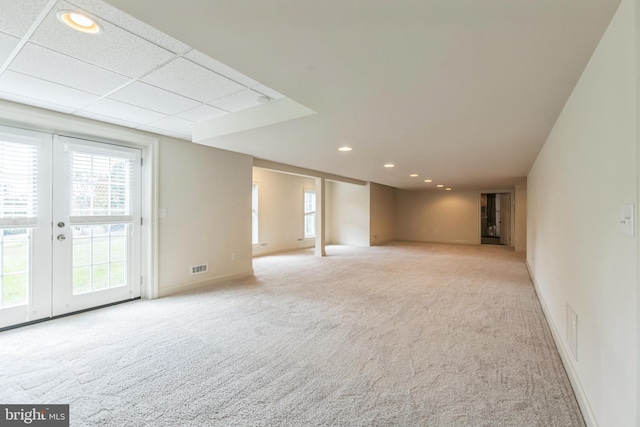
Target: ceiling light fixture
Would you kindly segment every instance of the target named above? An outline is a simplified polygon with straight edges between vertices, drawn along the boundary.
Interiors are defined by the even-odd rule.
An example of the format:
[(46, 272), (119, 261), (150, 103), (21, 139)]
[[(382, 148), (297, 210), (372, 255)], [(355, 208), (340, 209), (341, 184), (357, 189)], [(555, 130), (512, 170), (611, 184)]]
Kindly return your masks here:
[(352, 148), (348, 146), (342, 146), (344, 147), (340, 147), (338, 150), (342, 152), (347, 152), (352, 151)]
[(433, 181), (431, 179), (427, 179), (423, 181), (426, 183), (430, 183)]
[(410, 174), (410, 177), (418, 177), (418, 174)]
[(265, 95), (261, 95), (256, 98), (257, 102), (261, 104), (265, 104), (270, 102), (274, 99), (270, 97)]
[(58, 19), (63, 23), (71, 28), (81, 32), (92, 34), (99, 34), (102, 30), (101, 26), (92, 18), (83, 13), (70, 11), (59, 11), (57, 14)]
[(440, 184), (438, 184), (437, 187), (440, 188), (444, 187), (444, 185)]
[(388, 168), (392, 168), (396, 166), (392, 163), (388, 163), (383, 165), (385, 166), (383, 167)]
[(453, 190), (451, 189), (453, 188), (447, 188), (444, 190), (449, 191)]

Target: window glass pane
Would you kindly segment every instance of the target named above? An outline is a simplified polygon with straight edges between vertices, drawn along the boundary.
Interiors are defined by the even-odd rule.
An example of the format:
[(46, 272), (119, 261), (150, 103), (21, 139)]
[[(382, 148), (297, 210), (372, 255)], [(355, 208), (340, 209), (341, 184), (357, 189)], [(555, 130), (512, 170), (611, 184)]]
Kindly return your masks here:
[(73, 226), (73, 291), (74, 295), (120, 286), (126, 286), (128, 281), (127, 257), (128, 253), (129, 237), (128, 230), (129, 224), (103, 224), (99, 225)]
[(252, 244), (256, 244), (259, 242), (258, 231), (258, 185), (253, 183), (252, 188)]
[(9, 229), (0, 229), (0, 308), (26, 304), (28, 301), (28, 290), (30, 278), (30, 236), (31, 232), (30, 229), (20, 228), (13, 228)]
[(131, 214), (131, 196), (132, 164), (131, 160), (114, 157), (76, 152), (71, 152), (71, 179), (72, 183), (71, 216), (80, 216), (127, 215)]
[(0, 218), (37, 218), (37, 153), (38, 147), (26, 144), (9, 142), (0, 140)]
[(304, 194), (305, 198), (304, 205), (305, 213), (315, 212), (316, 208), (316, 197), (315, 190), (305, 190)]
[(314, 237), (315, 235), (315, 227), (316, 229), (315, 222), (315, 213), (311, 213), (313, 214), (306, 214), (305, 217), (305, 237)]

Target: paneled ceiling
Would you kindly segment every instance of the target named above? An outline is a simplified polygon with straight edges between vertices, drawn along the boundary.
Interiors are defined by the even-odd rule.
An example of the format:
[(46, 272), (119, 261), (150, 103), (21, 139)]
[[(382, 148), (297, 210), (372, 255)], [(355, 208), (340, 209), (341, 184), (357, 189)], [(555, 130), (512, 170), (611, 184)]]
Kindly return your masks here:
[[(274, 161), (406, 189), (435, 189), (439, 183), (456, 188), (508, 188), (526, 175), (614, 13), (620, 0), (414, 0), (298, 1), (106, 0), (0, 0), (0, 98), (187, 139), (198, 133), (197, 142)], [(235, 116), (240, 121), (266, 106), (257, 104), (261, 94), (275, 100), (293, 100), (318, 113), (300, 118), (222, 135), (206, 132), (219, 122)], [(87, 11), (104, 26), (101, 35), (88, 37), (62, 26), (55, 14), (62, 9)], [(354, 148), (350, 153), (337, 151), (344, 144)], [(395, 168), (382, 167), (390, 161)]]
[[(177, 40), (99, 0), (50, 1), (46, 0), (0, 0), (0, 98), (153, 132), (190, 140), (193, 124), (257, 106), (262, 95), (276, 100), (283, 98), (281, 94)], [(80, 33), (63, 25), (57, 16), (60, 11), (84, 11), (101, 23), (102, 31), (98, 35)]]

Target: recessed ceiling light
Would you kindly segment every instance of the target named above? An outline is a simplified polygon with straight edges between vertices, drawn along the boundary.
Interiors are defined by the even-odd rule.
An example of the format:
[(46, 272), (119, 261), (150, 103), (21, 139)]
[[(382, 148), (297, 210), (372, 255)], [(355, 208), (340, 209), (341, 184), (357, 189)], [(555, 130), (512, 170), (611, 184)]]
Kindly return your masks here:
[(261, 95), (256, 98), (257, 102), (261, 104), (265, 104), (271, 102), (273, 99), (270, 97), (265, 95)]
[(383, 167), (388, 168), (392, 168), (396, 166), (392, 163), (388, 163), (383, 165), (385, 166)]
[(444, 185), (440, 184), (438, 184), (437, 187), (440, 188), (444, 187)]
[(410, 177), (418, 177), (418, 174), (410, 174)]
[(58, 19), (69, 27), (82, 32), (92, 34), (97, 34), (101, 32), (101, 27), (95, 20), (88, 16), (84, 14), (79, 12), (65, 11), (59, 11), (57, 14)]
[(347, 152), (352, 151), (352, 148), (348, 146), (342, 146), (344, 147), (340, 147), (338, 150), (342, 152)]
[(453, 190), (451, 189), (453, 188), (447, 188), (444, 190), (449, 191)]
[(431, 179), (427, 179), (423, 181), (426, 183), (430, 183), (433, 181)]

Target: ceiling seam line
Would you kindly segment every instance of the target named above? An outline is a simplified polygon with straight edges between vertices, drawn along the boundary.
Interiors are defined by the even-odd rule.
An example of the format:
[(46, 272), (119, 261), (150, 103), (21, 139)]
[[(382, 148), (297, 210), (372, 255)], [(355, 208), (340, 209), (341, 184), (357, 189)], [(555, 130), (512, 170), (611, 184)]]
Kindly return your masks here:
[(38, 15), (24, 35), (22, 37), (16, 46), (0, 68), (0, 74), (4, 73), (23, 48), (29, 41), (29, 40), (51, 11), (57, 2), (59, 0), (49, 0), (49, 1)]

